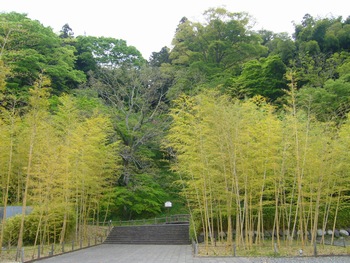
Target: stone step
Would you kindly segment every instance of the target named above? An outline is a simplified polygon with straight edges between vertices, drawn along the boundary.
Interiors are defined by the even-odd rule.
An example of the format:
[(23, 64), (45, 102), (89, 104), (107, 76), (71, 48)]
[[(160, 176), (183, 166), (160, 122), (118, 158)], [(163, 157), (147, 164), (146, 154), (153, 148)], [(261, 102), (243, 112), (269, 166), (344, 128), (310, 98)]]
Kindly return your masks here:
[(106, 244), (190, 244), (189, 235), (189, 224), (188, 223), (184, 224), (170, 224), (156, 225), (134, 226), (129, 226), (113, 227), (113, 228), (105, 241)]

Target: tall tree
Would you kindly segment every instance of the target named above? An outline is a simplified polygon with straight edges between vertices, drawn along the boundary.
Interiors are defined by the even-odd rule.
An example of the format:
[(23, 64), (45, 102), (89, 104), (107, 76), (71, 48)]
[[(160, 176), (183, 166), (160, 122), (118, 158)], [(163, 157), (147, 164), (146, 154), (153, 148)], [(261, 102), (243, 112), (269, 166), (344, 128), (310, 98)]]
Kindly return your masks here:
[(258, 58), (267, 53), (267, 48), (261, 45), (262, 40), (258, 34), (250, 30), (250, 24), (249, 16), (245, 13), (232, 13), (222, 8), (214, 8), (204, 11), (205, 23), (195, 23), (183, 18), (178, 26), (172, 43), (174, 46), (170, 54), (170, 58), (178, 73), (175, 79), (174, 89), (191, 94), (196, 87), (214, 87), (224, 84), (227, 79), (239, 73), (241, 65), (251, 59)]
[(62, 38), (72, 38), (74, 37), (74, 33), (72, 29), (69, 25), (70, 24), (65, 23), (67, 24), (64, 24), (60, 32), (59, 37)]
[(103, 99), (111, 108), (114, 120), (115, 129), (122, 140), (124, 145), (121, 155), (125, 163), (126, 170), (124, 176), (124, 181), (127, 182), (132, 172), (128, 169), (129, 165), (135, 169), (141, 169), (145, 168), (149, 165), (145, 154), (140, 154), (146, 152), (152, 148), (155, 141), (164, 132), (167, 117), (163, 115), (167, 107), (165, 101), (165, 97), (167, 90), (164, 90), (162, 77), (157, 69), (145, 67), (140, 70), (131, 67), (123, 67), (112, 70), (102, 68), (98, 74), (99, 79), (91, 79), (91, 87), (95, 89)]
[(109, 68), (111, 69), (123, 66), (124, 65), (141, 66), (146, 62), (139, 51), (133, 46), (128, 46), (126, 41), (121, 39), (110, 38), (104, 37), (82, 36), (78, 36), (76, 45), (77, 53), (77, 67), (85, 72), (96, 69), (96, 66), (103, 68)]
[[(158, 166), (155, 160), (160, 157), (160, 151), (159, 140), (163, 135), (167, 126), (169, 118), (166, 115), (168, 104), (166, 99), (167, 89), (167, 80), (158, 68), (144, 66), (140, 68), (132, 66), (123, 66), (112, 69), (106, 68), (100, 68), (94, 75), (90, 77), (89, 87), (96, 91), (110, 109), (111, 114), (115, 131), (122, 142), (120, 149), (120, 154), (123, 160), (123, 164), (124, 170), (118, 184), (123, 187), (129, 187), (132, 193), (135, 184), (143, 184), (142, 182), (150, 183), (149, 177), (155, 178), (158, 170)], [(161, 202), (159, 202), (157, 207), (161, 207)]]

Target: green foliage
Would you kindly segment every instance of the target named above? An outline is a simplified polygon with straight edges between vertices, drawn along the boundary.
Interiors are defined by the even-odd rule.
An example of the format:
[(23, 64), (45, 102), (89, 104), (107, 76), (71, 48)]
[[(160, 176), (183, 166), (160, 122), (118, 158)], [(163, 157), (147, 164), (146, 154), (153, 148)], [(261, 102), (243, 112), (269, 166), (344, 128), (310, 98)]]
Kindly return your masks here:
[(118, 39), (104, 37), (78, 36), (76, 46), (77, 52), (77, 64), (78, 68), (86, 72), (89, 70), (94, 70), (98, 66), (104, 68), (112, 68), (119, 67), (125, 65), (140, 66), (146, 63), (141, 54), (135, 47), (127, 45), (126, 41)]
[(241, 97), (247, 96), (252, 97), (258, 95), (262, 96), (269, 99), (269, 100), (274, 101), (284, 95), (287, 88), (287, 84), (284, 76), (286, 72), (286, 66), (282, 60), (279, 56), (270, 56), (267, 58), (263, 58), (259, 60), (252, 60), (244, 64), (242, 72), (240, 76), (232, 81), (233, 83), (230, 85), (231, 93), (236, 96)]
[[(279, 241), (279, 231), (287, 231), (293, 238), (295, 231), (304, 231), (311, 229), (313, 234), (319, 226), (325, 229), (334, 227), (337, 220), (338, 210), (347, 207), (345, 194), (348, 190), (349, 176), (341, 176), (348, 168), (345, 152), (348, 146), (348, 123), (341, 128), (339, 135), (333, 123), (322, 123), (314, 119), (310, 111), (304, 112), (292, 104), (290, 110), (278, 117), (270, 106), (260, 96), (242, 102), (232, 101), (216, 92), (204, 92), (194, 97), (183, 97), (179, 99), (171, 113), (174, 121), (167, 137), (167, 147), (171, 148), (175, 155), (174, 170), (181, 175), (185, 187), (182, 191), (188, 202), (190, 211), (204, 232), (207, 243), (214, 231), (226, 231), (230, 233), (235, 226), (236, 231), (235, 244), (249, 247), (263, 237), (258, 235), (255, 242), (251, 236), (243, 233), (252, 232), (263, 233), (265, 229), (273, 228)], [(290, 99), (295, 100), (295, 87), (291, 86)], [(296, 237), (303, 243), (308, 241), (305, 234)], [(233, 240), (230, 235), (227, 240)], [(312, 233), (312, 239), (316, 238)]]
[[(75, 235), (83, 237), (87, 220), (96, 221), (100, 210), (100, 201), (111, 189), (112, 183), (116, 181), (118, 172), (117, 144), (112, 138), (113, 131), (109, 119), (103, 112), (103, 108), (97, 99), (89, 98), (81, 94), (76, 97), (66, 95), (58, 98), (57, 107), (52, 113), (49, 112), (48, 87), (50, 83), (47, 79), (41, 78), (30, 92), (28, 112), (24, 115), (22, 120), (13, 119), (20, 128), (11, 128), (11, 119), (4, 118), (11, 113), (2, 115), (0, 130), (7, 128), (10, 133), (1, 133), (3, 140), (0, 146), (5, 152), (0, 157), (0, 161), (5, 169), (0, 171), (0, 178), (4, 189), (8, 188), (8, 197), (4, 193), (2, 201), (7, 198), (8, 203), (15, 202), (22, 202), (24, 207), (30, 204), (34, 209), (30, 216), (21, 217), (17, 235), (18, 239), (28, 243), (41, 244), (47, 239), (63, 242), (66, 236), (73, 230), (80, 229)], [(6, 231), (11, 231), (11, 224), (4, 226), (4, 239)], [(12, 160), (8, 157), (12, 153)]]
[(338, 120), (344, 119), (349, 111), (350, 107), (349, 101), (350, 97), (350, 84), (349, 79), (345, 76), (335, 80), (330, 79), (326, 81), (323, 87), (304, 87), (298, 91), (298, 102), (301, 108), (307, 110), (311, 110), (314, 115), (321, 121)]
[(170, 62), (169, 53), (170, 49), (168, 47), (164, 47), (158, 52), (152, 52), (151, 56), (149, 60), (149, 62), (150, 66), (155, 67), (159, 67), (163, 64), (165, 63), (169, 63)]
[[(175, 70), (179, 70), (175, 82), (175, 87), (181, 91), (189, 93), (197, 87), (203, 85), (212, 87), (211, 82), (218, 84), (225, 82), (228, 76), (238, 73), (242, 64), (252, 59), (258, 58), (267, 53), (267, 48), (261, 45), (261, 39), (259, 35), (249, 30), (249, 16), (245, 13), (232, 13), (222, 8), (214, 8), (206, 11), (204, 14), (206, 20), (206, 24), (194, 23), (185, 18), (179, 24), (172, 42), (174, 46), (170, 54), (171, 63), (175, 66)], [(188, 73), (183, 71), (183, 67), (189, 67)]]
[(19, 215), (17, 215), (7, 220), (7, 225), (5, 230), (3, 234), (3, 244), (1, 245), (6, 245), (10, 247), (12, 245), (17, 243), (19, 230), (20, 226), (21, 216)]
[(69, 25), (70, 24), (65, 23), (67, 24), (64, 24), (60, 32), (60, 33), (59, 37), (61, 38), (65, 38), (65, 39), (69, 38), (73, 38), (74, 34), (73, 30), (72, 29)]
[(289, 65), (290, 61), (295, 57), (296, 53), (296, 47), (295, 42), (286, 34), (288, 33), (282, 33), (276, 34), (271, 31), (265, 30), (264, 30), (257, 31), (262, 38), (263, 40), (263, 45), (267, 47), (269, 51), (269, 55), (278, 55), (286, 65)]
[(150, 217), (155, 216), (161, 213), (164, 203), (167, 199), (168, 195), (161, 187), (152, 177), (151, 175), (145, 174), (137, 174), (131, 178), (126, 187), (119, 186), (114, 189), (112, 196), (113, 203), (111, 209), (112, 217), (117, 217), (118, 219), (127, 220), (138, 218), (146, 218)]
[[(249, 233), (261, 233), (265, 228), (273, 228), (279, 243), (279, 232), (283, 227), (292, 233), (344, 223), (346, 195), (348, 191), (348, 139), (349, 85), (349, 19), (335, 18), (315, 18), (306, 14), (300, 24), (296, 24), (293, 39), (285, 33), (276, 34), (266, 30), (255, 32), (251, 30), (251, 17), (245, 13), (233, 13), (223, 8), (212, 8), (204, 12), (204, 22), (193, 22), (184, 17), (180, 22), (174, 35), (172, 49), (165, 47), (158, 52), (153, 52), (148, 64), (139, 51), (122, 40), (108, 37), (74, 36), (73, 31), (67, 23), (57, 35), (49, 28), (23, 14), (13, 13), (0, 13), (0, 178), (1, 204), (27, 203), (36, 208), (32, 215), (25, 218), (23, 236), (25, 242), (43, 243), (47, 237), (62, 242), (69, 233), (81, 237), (87, 234), (86, 221), (97, 223), (109, 218), (130, 219), (155, 216), (164, 213), (163, 202), (171, 199), (174, 205), (172, 211), (186, 212), (185, 202), (195, 221), (194, 231), (204, 230), (207, 240), (217, 231), (236, 230), (236, 243), (250, 249), (253, 242), (264, 242), (260, 234), (254, 239)], [(6, 240), (21, 239), (19, 234), (23, 219), (13, 219), (1, 232), (7, 235)], [(170, 168), (169, 160), (176, 161)], [(267, 101), (275, 105), (278, 112)], [(301, 234), (300, 241), (305, 241)]]
[[(10, 72), (9, 68), (6, 66), (0, 56), (0, 92), (2, 93), (5, 89), (6, 83), (6, 79)], [(2, 96), (0, 94), (0, 100), (2, 100)]]
[[(48, 214), (43, 214), (40, 208), (35, 209), (25, 216), (25, 230), (23, 238), (24, 240), (24, 244), (30, 245), (34, 244), (37, 237), (38, 231), (45, 233), (40, 238), (44, 238), (43, 242), (59, 242), (59, 234), (63, 226), (63, 223), (61, 219), (65, 210), (60, 207), (55, 208), (57, 209), (53, 208)], [(5, 232), (4, 233), (3, 245), (10, 247), (11, 246), (16, 246), (17, 242), (21, 219), (21, 215), (17, 215), (7, 219)], [(70, 217), (71, 219), (66, 227), (70, 230), (66, 232), (71, 232), (74, 227), (74, 211), (70, 211)]]
[[(335, 220), (334, 219), (331, 219), (331, 223), (333, 223), (335, 221), (336, 225), (340, 228), (344, 228), (347, 229), (349, 224), (349, 223), (348, 219), (350, 215), (349, 208), (349, 207), (344, 206), (344, 207), (340, 209), (338, 217)], [(333, 222), (332, 221), (333, 220)]]
[(53, 90), (57, 94), (75, 87), (86, 79), (83, 73), (74, 68), (75, 55), (74, 55), (75, 49), (70, 46), (63, 46), (60, 38), (49, 27), (45, 27), (37, 21), (31, 20), (25, 15), (12, 12), (7, 14), (6, 13), (0, 14), (0, 34), (3, 46), (2, 55), (4, 61), (11, 66), (12, 75), (7, 79), (8, 87), (17, 87), (16, 93), (23, 92), (23, 88), (31, 86), (39, 76), (40, 74), (45, 73), (49, 76), (52, 81)]
[(166, 82), (167, 80), (157, 68), (144, 66), (140, 68), (125, 66), (113, 69), (105, 68), (101, 68), (90, 79), (88, 84), (90, 89), (96, 92), (102, 99), (104, 103), (108, 106), (110, 115), (112, 119), (115, 132), (122, 142), (120, 150), (120, 154), (123, 159), (124, 170), (121, 176), (122, 184), (127, 185), (131, 176), (138, 174), (149, 173), (153, 173), (156, 168), (154, 164), (153, 157), (159, 148), (159, 140), (164, 133), (167, 126), (168, 118), (165, 114), (167, 110), (166, 95), (167, 89)]
[(320, 52), (326, 53), (330, 52), (334, 53), (349, 49), (349, 42), (347, 41), (349, 37), (349, 25), (340, 17), (323, 18), (315, 19), (308, 14), (304, 16), (302, 23), (295, 26), (295, 36), (296, 42), (302, 46), (301, 49), (302, 52), (311, 52), (309, 53)]

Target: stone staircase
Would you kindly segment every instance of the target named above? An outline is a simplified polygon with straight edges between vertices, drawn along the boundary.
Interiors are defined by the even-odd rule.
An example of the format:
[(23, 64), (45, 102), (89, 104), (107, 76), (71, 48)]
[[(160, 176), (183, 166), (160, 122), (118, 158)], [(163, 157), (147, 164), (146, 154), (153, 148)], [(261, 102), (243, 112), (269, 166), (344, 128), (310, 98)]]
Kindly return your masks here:
[(190, 244), (189, 231), (189, 224), (184, 222), (180, 223), (174, 223), (154, 225), (130, 226), (114, 226), (106, 239), (104, 243), (107, 244), (156, 244), (173, 245), (177, 245)]

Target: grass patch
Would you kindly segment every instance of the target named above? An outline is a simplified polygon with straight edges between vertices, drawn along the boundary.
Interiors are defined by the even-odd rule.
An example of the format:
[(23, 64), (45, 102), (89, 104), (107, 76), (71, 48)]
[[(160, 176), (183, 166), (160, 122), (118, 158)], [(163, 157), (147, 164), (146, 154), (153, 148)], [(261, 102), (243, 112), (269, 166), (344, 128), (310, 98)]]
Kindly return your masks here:
[[(205, 244), (199, 244), (198, 249), (198, 256), (229, 256), (252, 257), (291, 257), (300, 256), (300, 249), (302, 249), (302, 256), (314, 256), (314, 245), (308, 244), (303, 247), (301, 246), (300, 242), (294, 241), (292, 243), (288, 241), (281, 241), (281, 245), (277, 248), (277, 252), (275, 252), (274, 246), (271, 241), (266, 241), (262, 244), (254, 244), (249, 247), (237, 246), (235, 247), (234, 245), (230, 246), (225, 242), (216, 242), (216, 244), (205, 246)], [(316, 246), (317, 252), (317, 256), (336, 255), (350, 255), (350, 246), (340, 246), (317, 244)], [(350, 239), (346, 240), (350, 242)]]

